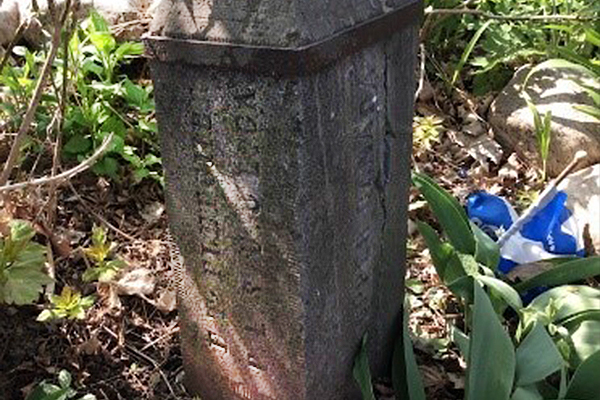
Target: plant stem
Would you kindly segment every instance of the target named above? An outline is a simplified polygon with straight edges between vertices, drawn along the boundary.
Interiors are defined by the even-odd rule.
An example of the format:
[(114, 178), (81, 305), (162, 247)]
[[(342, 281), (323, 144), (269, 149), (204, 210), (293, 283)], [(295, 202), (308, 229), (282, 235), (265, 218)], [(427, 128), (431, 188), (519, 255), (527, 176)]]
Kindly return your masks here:
[[(55, 17), (55, 28), (52, 37), (50, 52), (46, 60), (42, 70), (34, 92), (23, 120), (11, 148), (8, 158), (0, 175), (0, 186), (5, 186), (8, 180), (16, 162), (20, 154), (20, 150), (22, 143), (26, 136), (33, 121), (37, 109), (39, 105), (42, 93), (44, 89), (47, 77), (52, 67), (52, 64), (56, 56), (60, 42), (62, 28), (66, 19), (65, 17), (70, 7), (71, 0), (66, 0), (65, 5), (65, 10), (62, 18)], [(53, 2), (48, 3), (53, 5)]]

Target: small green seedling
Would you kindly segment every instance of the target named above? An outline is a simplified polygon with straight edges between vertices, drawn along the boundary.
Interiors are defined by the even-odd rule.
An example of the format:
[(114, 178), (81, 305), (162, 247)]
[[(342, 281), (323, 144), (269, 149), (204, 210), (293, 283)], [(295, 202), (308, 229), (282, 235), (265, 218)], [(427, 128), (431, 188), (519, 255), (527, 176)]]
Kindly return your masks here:
[(542, 181), (546, 181), (547, 167), (547, 160), (549, 155), (549, 151), (551, 139), (551, 121), (552, 115), (551, 111), (547, 111), (543, 118), (540, 114), (537, 108), (528, 95), (524, 92), (524, 96), (528, 106), (533, 115), (534, 126), (538, 148), (542, 162)]
[(93, 296), (88, 296), (82, 297), (80, 293), (72, 290), (69, 286), (65, 286), (59, 296), (53, 295), (50, 300), (52, 305), (51, 309), (42, 311), (37, 318), (38, 321), (42, 322), (50, 320), (61, 319), (65, 318), (70, 319), (84, 319), (87, 308), (88, 309), (93, 305), (94, 301)]
[(32, 241), (36, 231), (27, 221), (19, 220), (13, 220), (10, 224), (10, 233), (5, 237), (0, 238), (0, 303), (21, 305), (33, 303), (38, 299), (44, 285), (51, 283), (52, 279), (43, 272), (45, 261), (45, 247)]
[(85, 254), (97, 265), (86, 270), (83, 275), (83, 280), (88, 282), (96, 280), (100, 282), (110, 282), (126, 264), (124, 261), (117, 259), (109, 259), (115, 244), (107, 241), (106, 230), (102, 227), (94, 226), (92, 232), (92, 246), (88, 248), (84, 249)]
[(433, 143), (439, 142), (439, 138), (442, 130), (443, 130), (443, 119), (436, 116), (425, 116), (423, 117), (415, 116), (413, 122), (413, 144), (420, 150), (429, 150)]
[[(70, 373), (65, 370), (60, 370), (58, 377), (59, 386), (44, 381), (40, 382), (27, 397), (26, 400), (65, 400), (73, 398), (77, 394), (75, 390), (71, 388), (72, 378)], [(95, 396), (91, 394), (87, 394), (77, 400), (96, 400)]]

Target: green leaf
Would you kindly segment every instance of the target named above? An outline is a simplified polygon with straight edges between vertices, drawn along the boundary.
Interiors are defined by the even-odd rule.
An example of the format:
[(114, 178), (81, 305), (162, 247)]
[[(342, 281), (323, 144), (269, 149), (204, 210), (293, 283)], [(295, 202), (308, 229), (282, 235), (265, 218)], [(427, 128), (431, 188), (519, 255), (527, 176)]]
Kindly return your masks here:
[(458, 63), (456, 67), (453, 75), (451, 81), (451, 85), (455, 84), (463, 68), (474, 49), (481, 36), (493, 21), (489, 20), (480, 27), (475, 33), (464, 50)]
[(38, 315), (39, 316), (35, 319), (40, 322), (45, 322), (49, 320), (54, 319), (54, 316), (51, 310), (44, 310)]
[(458, 347), (464, 359), (467, 360), (469, 359), (469, 355), (470, 339), (465, 333), (455, 326), (452, 326), (451, 329), (452, 340)]
[(562, 357), (551, 338), (542, 324), (536, 323), (532, 329), (519, 346), (516, 352), (516, 384), (519, 386), (526, 386), (537, 382), (560, 370), (563, 366), (564, 362)]
[(517, 312), (520, 312), (523, 307), (521, 299), (518, 293), (509, 285), (501, 280), (483, 275), (480, 275), (475, 278), (490, 288), (496, 293), (512, 308)]
[(71, 379), (71, 375), (68, 371), (64, 370), (59, 371), (58, 379), (59, 385), (63, 388), (67, 388), (71, 386), (72, 378)]
[[(422, 379), (415, 357), (412, 342), (408, 330), (409, 330), (408, 323), (408, 309), (404, 313), (403, 336), (403, 358), (406, 374), (407, 387), (410, 400), (426, 400), (425, 393)], [(395, 383), (394, 388), (398, 387)]]
[(463, 276), (448, 284), (448, 288), (456, 295), (461, 298), (468, 304), (473, 303), (473, 294), (474, 278), (471, 276)]
[(119, 167), (118, 161), (114, 158), (106, 156), (102, 159), (96, 163), (92, 169), (96, 174), (108, 176), (114, 179), (118, 178), (118, 174), (117, 174)]
[(4, 286), (0, 286), (0, 299), (9, 304), (23, 305), (32, 303), (38, 300), (40, 292), (42, 291), (44, 285), (51, 283), (52, 279), (45, 274), (41, 270), (36, 270), (29, 267), (22, 267), (17, 264), (5, 271), (6, 282)]
[[(594, 320), (588, 320), (582, 322), (575, 330), (571, 332), (571, 340), (575, 349), (575, 351), (580, 361), (584, 361), (591, 356), (591, 355), (600, 351), (600, 321)], [(600, 369), (598, 371), (600, 374)]]
[(353, 376), (360, 388), (363, 400), (375, 400), (372, 383), (367, 353), (367, 336), (366, 333), (363, 337), (361, 347), (357, 356), (356, 356), (353, 368)]
[(515, 289), (521, 293), (536, 287), (549, 286), (555, 286), (562, 285), (582, 280), (599, 275), (600, 275), (600, 257), (590, 257), (576, 260), (561, 264), (530, 279), (515, 285)]
[(461, 253), (475, 255), (476, 244), (471, 230), (469, 221), (464, 210), (454, 198), (440, 187), (430, 178), (424, 174), (413, 173), (412, 178), (413, 183), (420, 191), (424, 196), (443, 229), (451, 244)]
[(110, 32), (94, 32), (89, 35), (90, 40), (93, 45), (104, 54), (108, 54), (116, 47), (116, 42), (114, 38)]
[(494, 271), (496, 270), (500, 261), (500, 250), (497, 244), (484, 232), (475, 224), (471, 222), (471, 229), (474, 235), (476, 246), (475, 258), (480, 263), (488, 267)]
[(569, 384), (567, 391), (566, 397), (570, 399), (585, 400), (600, 400), (600, 379), (598, 379), (600, 368), (600, 350), (589, 357), (583, 362), (579, 366)]
[(479, 284), (474, 284), (474, 298), (472, 330), (469, 353), (466, 393), (466, 400), (507, 400), (512, 390), (515, 370), (515, 354), (512, 342), (508, 334), (496, 315), (489, 298)]
[(91, 9), (89, 19), (92, 25), (90, 27), (92, 32), (110, 32), (108, 24), (104, 18), (96, 11)]
[(575, 105), (574, 108), (583, 112), (597, 119), (600, 119), (600, 108), (596, 106), (584, 105)]
[(527, 307), (528, 310), (534, 310), (540, 313), (545, 313), (551, 303), (554, 310), (551, 316), (551, 322), (558, 324), (564, 324), (585, 312), (600, 311), (600, 290), (582, 285), (564, 285), (549, 290), (537, 296)]
[(92, 144), (90, 139), (81, 135), (75, 135), (68, 140), (63, 147), (63, 151), (70, 154), (84, 154), (88, 152), (91, 148)]
[(147, 94), (145, 90), (140, 86), (135, 84), (127, 79), (124, 84), (125, 93), (124, 96), (126, 101), (132, 105), (136, 106), (141, 108), (147, 100)]
[(121, 60), (127, 56), (137, 56), (143, 54), (144, 50), (143, 44), (138, 42), (125, 42), (119, 46), (115, 52), (115, 56), (116, 56), (118, 60)]
[(535, 385), (531, 385), (529, 386), (521, 387), (517, 387), (511, 396), (511, 400), (544, 400), (544, 397), (540, 394)]

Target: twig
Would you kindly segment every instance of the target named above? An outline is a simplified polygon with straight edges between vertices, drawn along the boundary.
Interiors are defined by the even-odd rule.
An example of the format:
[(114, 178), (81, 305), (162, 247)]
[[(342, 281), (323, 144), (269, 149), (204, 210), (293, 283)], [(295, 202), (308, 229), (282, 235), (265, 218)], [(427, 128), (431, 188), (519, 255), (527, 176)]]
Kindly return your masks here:
[(5, 51), (5, 53), (0, 64), (0, 73), (2, 73), (10, 55), (14, 47), (19, 40), (29, 23), (30, 19), (23, 20), (15, 32), (13, 39), (9, 44)]
[(92, 214), (102, 223), (106, 225), (106, 226), (125, 238), (133, 242), (142, 242), (142, 241), (124, 232), (112, 224), (102, 216), (93, 210), (92, 208), (87, 205), (85, 201), (79, 194), (70, 182), (68, 183), (73, 193), (87, 210)]
[(103, 142), (93, 155), (76, 166), (60, 174), (49, 177), (44, 177), (26, 182), (16, 183), (18, 184), (7, 185), (0, 187), (0, 193), (32, 186), (37, 186), (54, 183), (55, 184), (59, 182), (67, 180), (91, 167), (96, 161), (106, 150), (111, 142), (112, 138), (114, 134), (112, 132)]
[(415, 102), (419, 97), (422, 91), (426, 74), (425, 64), (426, 58), (426, 51), (424, 42), (420, 42), (422, 43), (419, 45), (420, 53), (420, 61), (419, 78), (418, 85), (417, 89), (415, 93)]
[[(173, 397), (177, 398), (175, 393), (166, 376), (160, 367), (160, 365), (153, 359), (147, 355), (138, 350), (134, 347), (126, 343), (124, 345), (126, 349), (138, 356), (151, 363), (158, 371), (170, 392)], [(102, 327), (114, 338), (118, 338), (118, 336), (113, 332), (105, 326)]]
[[(44, 87), (45, 87), (46, 79), (52, 67), (53, 62), (56, 56), (60, 42), (62, 28), (65, 18), (64, 18), (70, 6), (71, 0), (66, 0), (65, 5), (65, 13), (61, 19), (56, 18), (55, 28), (52, 37), (50, 52), (43, 66), (41, 73), (25, 115), (12, 146), (8, 158), (0, 175), (0, 186), (5, 186), (8, 180), (16, 162), (20, 154), (21, 145), (27, 134), (34, 117), (39, 104)], [(49, 5), (53, 5), (53, 1), (49, 1)]]
[(466, 8), (461, 8), (457, 9), (431, 9), (424, 11), (426, 16), (439, 14), (444, 15), (472, 15), (482, 17), (488, 19), (507, 21), (599, 21), (600, 17), (592, 17), (573, 15), (506, 15), (494, 14), (479, 10)]

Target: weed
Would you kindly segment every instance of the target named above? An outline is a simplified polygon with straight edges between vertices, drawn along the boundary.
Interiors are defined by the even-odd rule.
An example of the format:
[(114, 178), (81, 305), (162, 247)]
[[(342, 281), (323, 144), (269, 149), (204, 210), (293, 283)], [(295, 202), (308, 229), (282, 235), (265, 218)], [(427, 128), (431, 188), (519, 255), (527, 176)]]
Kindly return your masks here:
[[(44, 381), (38, 384), (27, 397), (26, 400), (67, 400), (76, 396), (76, 391), (71, 388), (72, 380), (71, 374), (65, 370), (61, 370), (58, 375), (58, 386)], [(96, 400), (95, 395), (87, 394), (77, 400)]]
[(65, 286), (59, 296), (53, 295), (51, 299), (52, 308), (41, 312), (37, 318), (37, 320), (42, 322), (50, 320), (61, 319), (84, 319), (86, 310), (93, 306), (94, 300), (92, 296), (82, 297), (80, 293), (72, 290), (69, 286)]
[(13, 220), (10, 224), (10, 231), (6, 237), (0, 238), (0, 303), (21, 305), (35, 302), (39, 297), (44, 285), (51, 283), (52, 279), (43, 272), (45, 260), (45, 247), (32, 241), (35, 231), (28, 222), (20, 220)]
[(94, 226), (92, 232), (92, 246), (84, 250), (85, 254), (94, 262), (95, 266), (87, 269), (83, 275), (83, 280), (87, 282), (96, 280), (103, 282), (111, 281), (126, 264), (124, 261), (117, 259), (108, 259), (114, 247), (114, 243), (108, 241), (106, 235), (106, 231), (103, 227)]
[(443, 130), (443, 119), (436, 116), (427, 116), (423, 117), (415, 116), (413, 122), (413, 144), (420, 150), (429, 150), (434, 143), (439, 142), (439, 138), (442, 130)]

